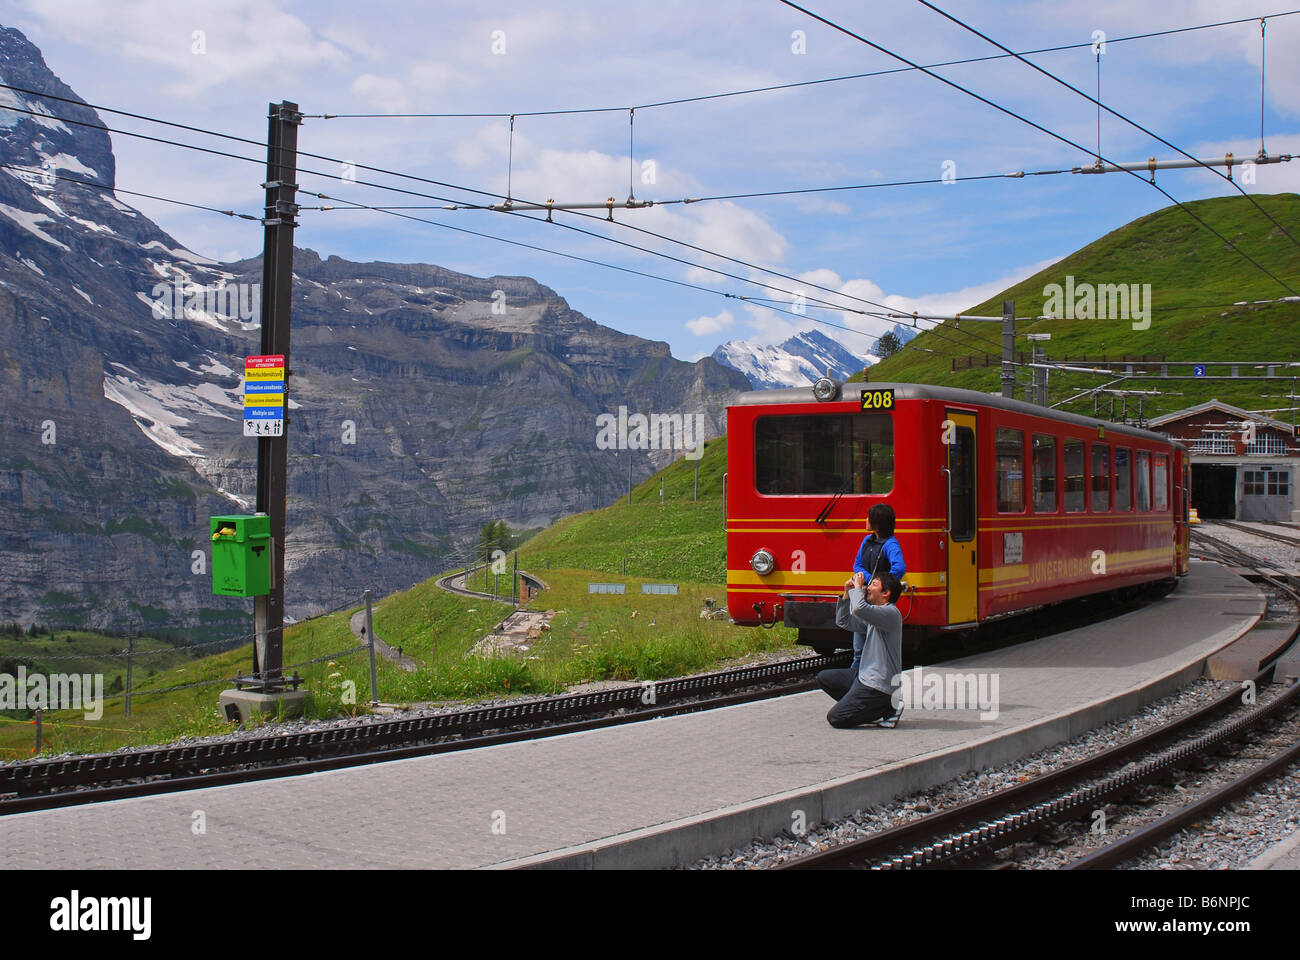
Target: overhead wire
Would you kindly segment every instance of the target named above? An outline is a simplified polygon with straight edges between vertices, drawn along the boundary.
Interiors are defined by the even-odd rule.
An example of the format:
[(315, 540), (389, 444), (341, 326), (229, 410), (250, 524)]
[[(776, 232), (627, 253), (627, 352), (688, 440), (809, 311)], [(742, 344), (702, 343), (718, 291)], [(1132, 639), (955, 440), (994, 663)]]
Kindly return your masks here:
[[(503, 119), (510, 116), (533, 117), (626, 112), (628, 105), (585, 108), (567, 108), (535, 111), (440, 113), (400, 113), (312, 114), (307, 116), (320, 119)], [(916, 66), (904, 67), (801, 81), (796, 81), (718, 93), (662, 100), (633, 105), (631, 109), (644, 110), (833, 83), (911, 72), (921, 67)], [(1247, 17), (1108, 39), (1109, 44), (1156, 38), (1255, 21), (1260, 17)], [(930, 69), (971, 64), (1006, 59), (1007, 53), (939, 62), (926, 65)], [(1091, 47), (1091, 41), (1046, 47), (1021, 52), (1027, 56)], [(1267, 14), (1268, 19), (1300, 14), (1299, 9)]]
[[(1271, 221), (1295, 246), (1300, 247), (1300, 242), (1229, 175), (1199, 160), (1194, 156), (1135, 120), (1101, 102), (1099, 96), (1095, 98), (1072, 84), (1020, 55), (1012, 52), (1006, 46), (927, 0), (917, 0), (924, 6), (977, 36), (1057, 83), (1094, 104), (1098, 109), (1098, 162), (1100, 162), (1100, 111), (1104, 109), (1109, 114), (1139, 130), (1224, 180), (1248, 200), (1257, 210)], [(1100, 54), (1098, 50), (1098, 84), (1100, 85)], [(1262, 104), (1261, 100), (1261, 150), (1263, 141), (1262, 122)], [(1261, 86), (1263, 82), (1263, 71), (1261, 67)]]
[[(7, 84), (0, 84), (1, 87), (90, 108), (104, 111), (200, 133), (219, 137), (258, 146), (264, 146), (261, 142), (205, 129), (200, 127), (163, 120), (141, 114), (95, 105), (87, 104), (81, 101)], [(766, 195), (775, 196), (799, 193), (828, 192), (840, 190), (867, 189), (879, 186), (908, 185), (930, 182), (950, 182), (954, 179), (961, 180), (975, 180), (1005, 178), (1007, 174), (986, 175), (955, 178), (909, 181), (900, 181), (893, 183), (855, 185), (841, 187), (819, 188), (813, 188), (785, 191), (771, 191), (763, 193), (728, 195), (697, 199), (736, 199)], [(95, 124), (64, 118), (52, 117), (52, 119), (59, 119), (72, 123), (91, 127), (155, 142), (196, 150), (203, 152), (261, 164), (262, 160), (229, 153), (182, 142), (166, 140), (130, 131), (114, 129), (101, 124)], [(609, 237), (589, 231), (585, 231), (567, 224), (560, 224), (566, 227), (608, 242), (618, 243), (657, 256), (664, 256), (677, 262), (742, 281), (792, 295), (792, 291), (783, 291), (779, 288), (756, 281), (750, 278), (741, 277), (688, 261), (632, 244), (627, 244)], [(618, 221), (614, 221), (626, 228), (634, 229), (670, 243), (682, 245), (709, 256), (717, 257), (741, 264), (755, 270), (784, 278), (797, 283), (804, 282), (785, 274), (765, 268), (756, 265), (736, 258), (730, 258), (716, 252), (681, 241), (671, 237)], [(448, 203), (458, 203), (461, 202), (451, 198), (408, 190), (390, 185), (358, 180), (354, 177), (343, 176), (317, 171), (302, 169), (301, 173), (354, 183), (363, 186), (444, 201)], [(354, 168), (365, 169), (383, 174), (451, 188), (455, 190), (463, 191), (489, 197), (500, 198), (500, 194), (414, 175), (401, 173), (383, 168), (362, 164), (353, 164)], [(1171, 33), (1185, 32), (1189, 30), (1205, 28), (1256, 19), (1254, 18), (1246, 18), (1238, 21), (1223, 21), (1217, 24), (1210, 24), (1168, 31), (1164, 31), (1127, 38), (1116, 38), (1113, 42), (1118, 42), (1125, 39), (1138, 39), (1149, 36), (1165, 35)], [(841, 298), (865, 303), (893, 313), (893, 309), (865, 298), (857, 297), (815, 284), (809, 285)], [(813, 305), (820, 305), (830, 309), (838, 309), (847, 312), (856, 312), (870, 316), (878, 315), (870, 311), (858, 311), (824, 301), (813, 300)], [(301, 155), (342, 164), (346, 162), (337, 158), (303, 151)], [(250, 216), (198, 205), (192, 205), (200, 208), (212, 210), (216, 212), (253, 219), (257, 219)], [(1075, 44), (1057, 48), (1044, 48), (1043, 50), (1030, 52), (1045, 52), (1051, 49), (1069, 49), (1081, 46), (1087, 46), (1087, 44)], [(21, 108), (7, 107), (7, 108), (34, 115), (49, 116), (49, 114), (40, 114), (36, 111), (26, 110)], [(356, 204), (350, 201), (344, 201), (350, 205), (368, 209), (375, 209), (385, 213), (379, 208), (361, 204)], [(534, 245), (519, 243), (519, 245), (547, 252), (555, 252)], [(663, 101), (643, 106), (663, 106), (677, 101)], [(500, 239), (487, 234), (480, 234), (474, 231), (461, 231), (493, 239)], [(565, 211), (595, 219), (602, 219), (590, 214), (582, 214), (575, 211)], [(1290, 11), (1273, 15), (1282, 16), (1300, 13), (1300, 11)], [(756, 299), (734, 294), (726, 295), (738, 299)], [(858, 333), (864, 336), (871, 336), (847, 327), (841, 327), (843, 329)], [(708, 99), (712, 96), (703, 98), (689, 98), (679, 102), (688, 102), (693, 99)], [(104, 185), (98, 185), (86, 184), (80, 181), (73, 181), (89, 186), (98, 186), (107, 189)], [(697, 285), (683, 284), (698, 289), (709, 290)], [(977, 59), (1000, 59), (1000, 57), (974, 58)], [(667, 203), (680, 202), (699, 202), (695, 201), (667, 201)], [(954, 331), (975, 337), (966, 331)], [(923, 330), (928, 328), (919, 327), (913, 322), (914, 327)], [(910, 66), (906, 69), (921, 69), (914, 66)], [(983, 341), (995, 346), (991, 341)], [(526, 219), (537, 219), (532, 216)], [(645, 276), (655, 276), (647, 274), (641, 274)], [(138, 194), (146, 197), (151, 195)], [(442, 223), (438, 226), (447, 226)], [(1045, 172), (1057, 172), (1055, 171), (1041, 171)], [(155, 198), (165, 200), (168, 198)], [(509, 200), (509, 194), (505, 197)], [(431, 223), (434, 221), (423, 221)], [(516, 243), (516, 241), (505, 241)], [(781, 311), (787, 313), (791, 311)]]
[[(927, 75), (983, 103), (1087, 154), (1091, 152), (1076, 142), (1052, 130), (957, 83), (931, 71), (839, 24), (825, 18), (790, 0), (778, 1), (876, 50), (902, 62), (913, 65)], [(1296, 290), (1238, 247), (1184, 204), (1152, 180), (1148, 181), (1135, 171), (1119, 168), (1142, 182), (1148, 184), (1171, 201), (1237, 253), (1292, 294), (1297, 294)], [(1114, 163), (1103, 156), (1102, 161)]]
[[(261, 160), (180, 141), (175, 141), (91, 123), (6, 105), (0, 105), (0, 108), (13, 110), (32, 115), (47, 116), (61, 121), (121, 134), (153, 142), (195, 150), (209, 154), (261, 164)], [(443, 201), (447, 203), (459, 204), (463, 202), (455, 199), (380, 183), (358, 179), (354, 176), (347, 176), (300, 168), (299, 173), (324, 177), (330, 179), (412, 196)], [(792, 292), (747, 278), (741, 277), (688, 261), (632, 244), (629, 244), (567, 224), (559, 224), (565, 227), (610, 242), (630, 246), (635, 249), (724, 276), (794, 296)], [(707, 255), (727, 259), (750, 268), (789, 280), (796, 283), (806, 282), (782, 273), (758, 266), (749, 262), (733, 258), (660, 234), (619, 221), (613, 221), (623, 227), (645, 233), (667, 242), (689, 247)], [(501, 194), (466, 186), (400, 172), (364, 164), (352, 164), (354, 169), (358, 168), (413, 181), (447, 187), (452, 189), (502, 199)], [(163, 124), (258, 145), (257, 142), (188, 125), (164, 121), (138, 114), (125, 111), (114, 111), (109, 108), (104, 109), (141, 119), (155, 121)], [(847, 294), (816, 284), (809, 285), (842, 298), (867, 304), (893, 313), (893, 308), (868, 299)], [(301, 155), (344, 165), (343, 159), (301, 151)], [(583, 216), (597, 221), (603, 218), (578, 211), (563, 211), (579, 216)], [(959, 179), (990, 179), (1006, 175), (982, 175), (978, 177), (964, 177)], [(77, 101), (66, 98), (49, 95), (55, 99), (84, 106)], [(30, 91), (25, 88), (11, 87), (14, 89), (40, 96), (47, 96), (36, 91)], [(868, 315), (875, 315), (868, 311), (856, 311)], [(518, 215), (519, 211), (503, 211)], [(532, 221), (538, 218), (526, 217)], [(509, 199), (508, 193), (504, 199)]]
[[(395, 211), (329, 195), (322, 195), (306, 189), (300, 192), (345, 204), (354, 209), (371, 211), (500, 242), (585, 263), (687, 288), (725, 298), (748, 302), (755, 302), (759, 307), (794, 317), (802, 321), (809, 321), (858, 335), (874, 344), (888, 331), (874, 334), (769, 303), (760, 302), (762, 299), (715, 289), (696, 284), (659, 275), (533, 244), (501, 237)], [(859, 313), (878, 319), (891, 319), (876, 314), (818, 301), (809, 301), (808, 305), (843, 312)], [(959, 349), (968, 350), (970, 345), (952, 339), (934, 328), (919, 327), (913, 319), (912, 327), (924, 332), (933, 333), (938, 339), (955, 344)], [(746, 282), (766, 286), (745, 278), (737, 278)], [(536, 222), (538, 218), (524, 216)], [(699, 266), (683, 260), (691, 266)], [(891, 312), (899, 312), (889, 308)]]
[(97, 183), (54, 174), (45, 170), (17, 164), (0, 162), (0, 167), (29, 173), (39, 178), (72, 183), (80, 186), (149, 199), (177, 205), (210, 211), (231, 217), (261, 222), (261, 217), (170, 198), (126, 189), (110, 185)]
[[(116, 133), (160, 144), (169, 145), (197, 151), (207, 154), (221, 156), (233, 159), (262, 164), (261, 160), (193, 144), (170, 140), (145, 134), (109, 127), (103, 124), (97, 124), (68, 117), (61, 117), (50, 114), (15, 106), (0, 104), (0, 109), (6, 109), (30, 115), (46, 117), (64, 122), (87, 127), (112, 133)], [(543, 252), (554, 253), (565, 257), (599, 265), (608, 266), (627, 272), (662, 280), (695, 289), (717, 293), (699, 285), (664, 278), (627, 268), (619, 267), (575, 255), (566, 254), (518, 241), (511, 241), (463, 228), (457, 228), (444, 224), (437, 225), (463, 233), (499, 240)], [(743, 282), (789, 294), (789, 292), (758, 281), (723, 272), (713, 268), (697, 264), (644, 248), (633, 244), (629, 244), (566, 224), (560, 224), (566, 227), (599, 239), (632, 247), (654, 255), (666, 257), (688, 266), (702, 269), (739, 280)], [(438, 199), (453, 203), (458, 202), (451, 198), (447, 198), (388, 185), (359, 180), (353, 177), (300, 168), (298, 173), (324, 177), (334, 180), (353, 183), (378, 189), (418, 196), (430, 199)], [(354, 164), (356, 168), (365, 169), (401, 178), (430, 183), (442, 186), (448, 186), (456, 189), (488, 196), (499, 197), (501, 195), (466, 187), (460, 186), (413, 175), (362, 164)], [(301, 191), (308, 194), (320, 196), (325, 199), (333, 199), (350, 204), (352, 206), (369, 209), (368, 205), (360, 204), (321, 194), (315, 194), (311, 191)], [(301, 152), (301, 155), (343, 164), (339, 159), (311, 153)], [(200, 132), (210, 132), (187, 125), (171, 124), (167, 121), (159, 121), (172, 125), (182, 127)], [(869, 339), (872, 335), (843, 326), (843, 329), (858, 333)], [(744, 299), (740, 295), (732, 294), (722, 294), (735, 299)], [(422, 218), (406, 217), (429, 223), (436, 223)], [(131, 116), (142, 119), (151, 119), (137, 113)], [(59, 97), (58, 99), (72, 103), (78, 103), (68, 98)], [(681, 242), (665, 237), (660, 237), (670, 242)], [(535, 217), (524, 217), (527, 219), (537, 221)], [(230, 136), (229, 139), (244, 139)], [(708, 252), (712, 255), (719, 256), (723, 255)], [(780, 312), (790, 313), (790, 311), (781, 310)], [(865, 311), (851, 311), (853, 312), (866, 313)], [(34, 95), (43, 95), (33, 91)], [(777, 309), (772, 306), (767, 309)], [(794, 317), (800, 315), (791, 313)], [(215, 211), (223, 213), (226, 211)], [(231, 215), (241, 216), (236, 214)]]

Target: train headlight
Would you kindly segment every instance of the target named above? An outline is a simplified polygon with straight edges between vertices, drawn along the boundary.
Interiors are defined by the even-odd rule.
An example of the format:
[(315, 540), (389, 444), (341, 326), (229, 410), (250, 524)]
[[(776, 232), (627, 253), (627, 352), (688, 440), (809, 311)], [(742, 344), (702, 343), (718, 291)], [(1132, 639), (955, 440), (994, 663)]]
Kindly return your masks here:
[(827, 401), (835, 399), (839, 395), (840, 386), (837, 382), (827, 377), (823, 377), (818, 379), (814, 384), (812, 390), (814, 398), (819, 401)]
[(755, 553), (751, 559), (751, 566), (755, 572), (761, 576), (765, 576), (771, 573), (775, 567), (775, 559), (771, 552), (765, 549), (760, 549)]

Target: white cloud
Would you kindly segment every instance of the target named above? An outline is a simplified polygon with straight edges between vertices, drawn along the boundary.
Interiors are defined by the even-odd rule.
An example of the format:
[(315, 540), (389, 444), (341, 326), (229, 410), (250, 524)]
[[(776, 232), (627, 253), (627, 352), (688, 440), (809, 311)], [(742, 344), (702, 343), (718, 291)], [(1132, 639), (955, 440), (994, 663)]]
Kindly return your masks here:
[(704, 336), (716, 333), (733, 325), (735, 318), (731, 312), (725, 309), (715, 316), (702, 316), (694, 320), (687, 321), (685, 325), (688, 330), (696, 336)]
[(411, 112), (410, 104), (405, 94), (405, 85), (395, 78), (366, 73), (358, 76), (350, 86), (349, 92), (360, 101), (374, 108), (375, 112)]
[(298, 70), (337, 67), (348, 62), (348, 55), (320, 35), (302, 19), (281, 9), (275, 0), (230, 0), (210, 7), (182, 10), (171, 0), (121, 0), (108, 4), (92, 0), (66, 0), (53, 4), (27, 0), (23, 10), (50, 30), (93, 49), (116, 51), (125, 59), (163, 67), (159, 91), (191, 100), (211, 89), (269, 72), (293, 74)]

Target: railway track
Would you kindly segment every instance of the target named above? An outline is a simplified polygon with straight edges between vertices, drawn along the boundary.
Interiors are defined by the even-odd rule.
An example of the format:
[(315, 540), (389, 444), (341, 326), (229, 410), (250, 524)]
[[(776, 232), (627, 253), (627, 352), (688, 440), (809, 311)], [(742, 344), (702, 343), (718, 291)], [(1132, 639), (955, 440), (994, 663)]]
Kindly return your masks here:
[[(1300, 757), (1300, 685), (1293, 683), (1267, 702), (1253, 706), (1243, 703), (1243, 690), (1232, 690), (1200, 709), (1137, 738), (1018, 785), (815, 854), (788, 861), (775, 869), (923, 869), (939, 867), (974, 867), (1014, 855), (1014, 847), (1036, 841), (1056, 846), (1073, 823), (1077, 832), (1085, 835), (1110, 805), (1190, 767), (1206, 767), (1211, 756), (1248, 737), (1275, 747), (1266, 761), (1180, 807), (1065, 865), (1069, 869), (1089, 869), (1112, 866), (1130, 859), (1286, 769)], [(1298, 601), (1300, 589), (1293, 578), (1259, 571), (1259, 577)], [(1239, 565), (1254, 558), (1204, 535), (1204, 540), (1227, 561)], [(1271, 665), (1255, 677), (1253, 691), (1270, 682)], [(1206, 730), (1211, 724), (1229, 712), (1235, 716)], [(1012, 859), (1003, 859), (998, 866), (1015, 866)], [(1276, 736), (1267, 728), (1280, 723)]]
[(579, 731), (737, 704), (814, 688), (818, 670), (847, 665), (852, 654), (844, 652), (828, 657), (817, 656), (603, 691), (521, 701), (515, 703), (454, 711), (425, 717), (383, 721), (316, 731), (62, 759), (26, 762), (0, 767), (0, 815), (308, 773), (334, 768), (453, 751)]
[[(1300, 538), (1285, 535), (1271, 531), (1263, 530), (1239, 523), (1221, 520), (1210, 521), (1210, 522), (1252, 535), (1293, 546), (1300, 547)], [(1201, 532), (1194, 528), (1193, 533)]]

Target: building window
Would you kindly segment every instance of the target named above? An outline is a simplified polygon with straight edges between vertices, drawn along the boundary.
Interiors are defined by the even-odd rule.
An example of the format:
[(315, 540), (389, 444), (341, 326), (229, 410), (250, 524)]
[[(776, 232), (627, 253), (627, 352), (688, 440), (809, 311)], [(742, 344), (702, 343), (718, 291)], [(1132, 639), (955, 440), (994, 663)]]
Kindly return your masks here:
[(1025, 507), (1024, 482), (1024, 432), (1007, 428), (998, 428), (996, 435), (998, 512), (1023, 512)]
[(1261, 433), (1256, 435), (1255, 442), (1245, 445), (1245, 453), (1249, 456), (1285, 456), (1289, 450), (1286, 438), (1275, 434)]
[(1267, 493), (1271, 496), (1289, 496), (1289, 471), (1275, 471), (1267, 474)]
[(1091, 474), (1092, 492), (1092, 510), (1097, 511), (1106, 511), (1110, 510), (1109, 499), (1110, 470), (1109, 465), (1109, 446), (1102, 444), (1092, 444), (1092, 470)]
[(1201, 454), (1209, 454), (1232, 455), (1236, 454), (1236, 443), (1233, 434), (1227, 431), (1203, 430), (1201, 438), (1190, 441), (1189, 445), (1192, 453)]
[(1249, 496), (1262, 496), (1265, 492), (1265, 478), (1266, 474), (1260, 471), (1243, 471), (1244, 477), (1244, 495)]
[(1055, 452), (1056, 438), (1048, 435), (1034, 435), (1033, 442), (1034, 496), (1034, 509), (1036, 513), (1056, 513), (1056, 457)]

